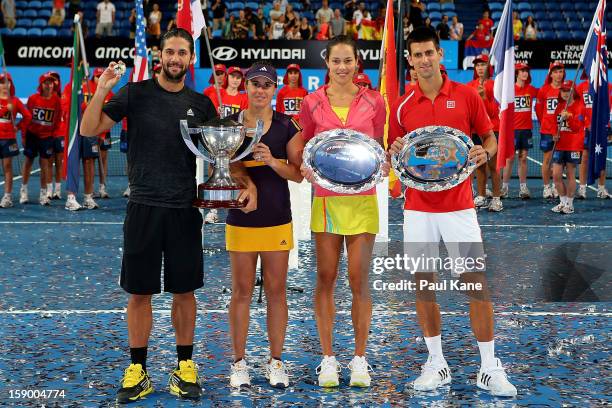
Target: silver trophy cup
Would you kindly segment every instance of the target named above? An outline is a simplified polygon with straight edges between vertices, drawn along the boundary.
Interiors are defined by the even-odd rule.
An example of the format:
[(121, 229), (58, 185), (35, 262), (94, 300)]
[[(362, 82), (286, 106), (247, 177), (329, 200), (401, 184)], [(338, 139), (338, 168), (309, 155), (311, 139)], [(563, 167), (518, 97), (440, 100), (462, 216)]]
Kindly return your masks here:
[[(247, 203), (238, 201), (240, 191), (246, 187), (232, 178), (230, 170), (230, 163), (239, 161), (251, 152), (253, 146), (260, 141), (263, 134), (263, 121), (259, 120), (255, 129), (247, 128), (240, 123), (229, 119), (220, 119), (216, 118), (197, 128), (189, 128), (187, 120), (180, 120), (180, 128), (183, 139), (188, 148), (198, 157), (213, 165), (213, 172), (206, 182), (198, 185), (196, 198), (193, 203), (196, 208), (237, 208), (244, 207)], [(202, 153), (193, 143), (191, 135), (196, 135), (201, 144), (204, 148)], [(254, 134), (247, 146), (243, 148), (243, 143), (248, 134)]]

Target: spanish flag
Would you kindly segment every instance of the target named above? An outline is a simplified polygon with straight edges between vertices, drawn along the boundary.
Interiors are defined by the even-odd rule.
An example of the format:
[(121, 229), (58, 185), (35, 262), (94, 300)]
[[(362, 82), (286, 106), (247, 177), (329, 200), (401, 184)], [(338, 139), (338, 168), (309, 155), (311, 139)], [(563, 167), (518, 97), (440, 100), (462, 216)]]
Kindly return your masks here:
[[(381, 61), (379, 90), (385, 101), (387, 113), (384, 136), (384, 145), (387, 150), (388, 146), (388, 127), (390, 111), (390, 106), (397, 100), (399, 88), (396, 61), (396, 48), (394, 36), (395, 32), (394, 27), (394, 17), (393, 0), (387, 0), (387, 4), (384, 28), (383, 32), (382, 53), (383, 57)], [(392, 170), (389, 176), (389, 188), (391, 196), (397, 199), (401, 194), (401, 183)]]

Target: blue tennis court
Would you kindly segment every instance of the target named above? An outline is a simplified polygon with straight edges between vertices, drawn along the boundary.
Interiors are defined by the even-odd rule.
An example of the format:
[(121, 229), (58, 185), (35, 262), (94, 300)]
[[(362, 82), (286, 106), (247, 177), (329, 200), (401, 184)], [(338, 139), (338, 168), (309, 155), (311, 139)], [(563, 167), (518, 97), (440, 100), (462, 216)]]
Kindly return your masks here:
[[(374, 371), (371, 389), (353, 390), (344, 383), (338, 390), (324, 391), (317, 386), (314, 369), (320, 360), (312, 297), (315, 283), (315, 262), (312, 241), (300, 241), (300, 267), (289, 272), (289, 285), (303, 288), (303, 292), (289, 292), (290, 319), (284, 359), (289, 363), (292, 385), (285, 391), (270, 389), (262, 373), (268, 350), (265, 329), (265, 307), (254, 295), (247, 355), (252, 367), (253, 388), (247, 392), (230, 391), (228, 377), (231, 358), (227, 318), (230, 280), (228, 257), (224, 249), (224, 224), (205, 225), (205, 288), (197, 293), (199, 313), (196, 327), (195, 356), (203, 380), (204, 396), (198, 403), (177, 400), (167, 392), (166, 384), (171, 367), (176, 364), (173, 333), (170, 317), (170, 295), (154, 297), (154, 325), (149, 350), (148, 368), (156, 391), (134, 407), (206, 406), (474, 406), (602, 406), (612, 403), (610, 373), (611, 270), (609, 256), (612, 227), (612, 200), (589, 199), (575, 202), (576, 213), (567, 217), (549, 212), (554, 203), (538, 198), (527, 201), (505, 199), (503, 213), (478, 212), (492, 266), (487, 270), (496, 312), (496, 349), (519, 393), (516, 399), (493, 398), (474, 385), (479, 363), (478, 349), (469, 327), (466, 299), (458, 293), (439, 293), (443, 314), (443, 345), (454, 378), (452, 384), (434, 393), (417, 393), (409, 386), (426, 358), (426, 348), (414, 315), (414, 297), (409, 293), (373, 292), (374, 310), (368, 353)], [(118, 198), (126, 183), (125, 177), (109, 177), (109, 190), (113, 198), (99, 201), (101, 210), (65, 212), (62, 201), (45, 208), (33, 204), (0, 211), (2, 261), (0, 315), (3, 341), (0, 345), (0, 375), (3, 406), (56, 406), (93, 407), (114, 405), (115, 391), (129, 359), (124, 308), (128, 299), (117, 283), (121, 262), (122, 228), (126, 199)], [(352, 327), (350, 321), (350, 290), (343, 272), (336, 290), (337, 310), (335, 348), (339, 361), (345, 366), (352, 357)], [(12, 399), (10, 390), (56, 390), (64, 390), (64, 399)], [(402, 217), (400, 201), (390, 201), (390, 241), (400, 242)], [(548, 259), (573, 263), (576, 276), (557, 276)], [(539, 195), (539, 181), (529, 179), (530, 188)], [(518, 186), (514, 185), (510, 196), (517, 196)]]

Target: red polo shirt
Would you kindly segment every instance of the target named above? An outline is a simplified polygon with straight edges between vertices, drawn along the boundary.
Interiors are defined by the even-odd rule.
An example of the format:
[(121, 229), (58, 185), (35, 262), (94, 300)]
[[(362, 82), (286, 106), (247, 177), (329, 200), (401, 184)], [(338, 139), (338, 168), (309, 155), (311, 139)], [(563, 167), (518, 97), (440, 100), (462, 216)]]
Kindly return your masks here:
[[(414, 130), (425, 126), (436, 125), (448, 126), (459, 130), (468, 135), (476, 134), (481, 135), (485, 134), (492, 130), (492, 125), (482, 99), (475, 90), (467, 86), (451, 80), (444, 76), (443, 86), (433, 102), (424, 95), (419, 86), (415, 86), (405, 95), (391, 106), (389, 121), (389, 145), (397, 138), (401, 137)], [(404, 209), (426, 212), (450, 212), (473, 208), (472, 190), (470, 180), (468, 179), (459, 185), (449, 190), (438, 192), (424, 192), (406, 187)]]
[[(560, 121), (560, 140), (555, 144), (555, 149), (561, 151), (582, 151), (584, 143), (584, 126), (585, 106), (581, 98), (577, 98), (567, 107), (567, 111), (573, 115), (566, 120)], [(558, 104), (556, 110), (556, 115), (560, 115), (566, 106), (566, 102), (561, 100)], [(554, 134), (556, 134), (556, 128)]]
[(551, 135), (556, 132), (557, 124), (557, 117), (555, 113), (558, 104), (559, 92), (559, 88), (555, 88), (550, 84), (545, 84), (539, 91), (537, 97), (536, 114), (540, 122), (540, 133), (543, 134)]
[(529, 84), (525, 84), (525, 86), (521, 87), (515, 83), (514, 130), (531, 130), (533, 127), (532, 112), (535, 100), (537, 99), (538, 89)]

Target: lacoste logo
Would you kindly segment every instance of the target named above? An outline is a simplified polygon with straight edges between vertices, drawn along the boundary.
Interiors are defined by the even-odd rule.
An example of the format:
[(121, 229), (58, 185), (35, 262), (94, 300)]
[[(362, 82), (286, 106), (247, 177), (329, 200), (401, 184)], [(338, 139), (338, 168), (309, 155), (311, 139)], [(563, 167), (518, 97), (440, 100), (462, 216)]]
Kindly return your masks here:
[(188, 109), (187, 114), (187, 116), (195, 116), (192, 109), (190, 109), (192, 108)]

